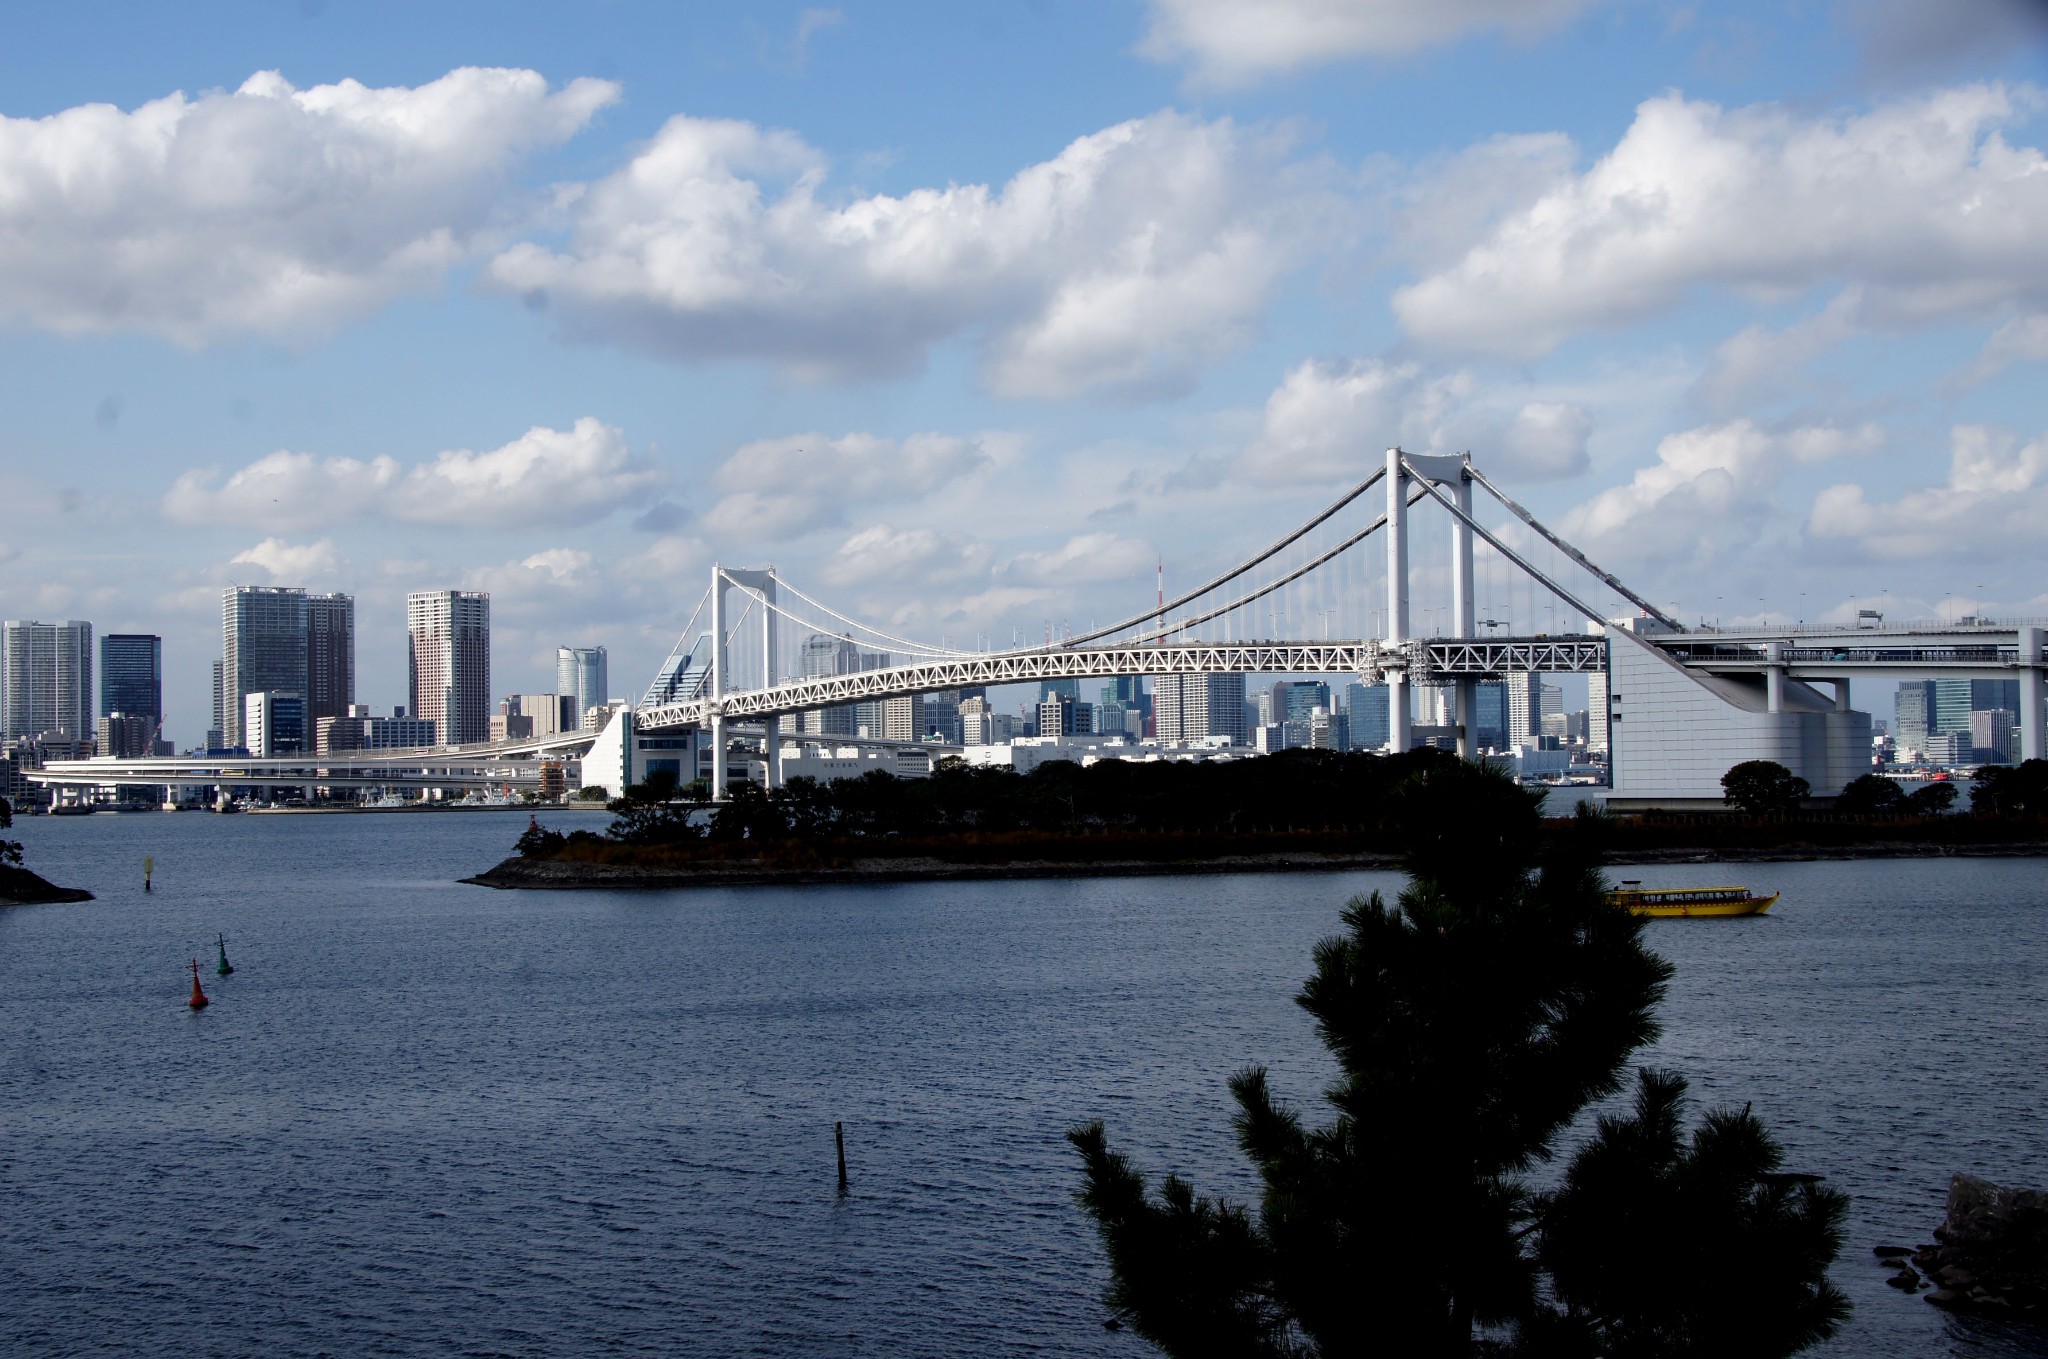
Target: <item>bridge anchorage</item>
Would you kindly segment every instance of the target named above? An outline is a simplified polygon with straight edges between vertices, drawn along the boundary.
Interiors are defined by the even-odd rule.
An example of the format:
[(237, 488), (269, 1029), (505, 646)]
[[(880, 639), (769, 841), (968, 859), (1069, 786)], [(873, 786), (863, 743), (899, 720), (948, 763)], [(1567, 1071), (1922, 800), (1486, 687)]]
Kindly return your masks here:
[[(1539, 521), (1462, 454), (1415, 455), (1394, 447), (1370, 474), (1313, 517), (1209, 581), (1110, 624), (1028, 645), (959, 647), (892, 634), (820, 602), (768, 567), (712, 567), (709, 586), (639, 705), (619, 711), (602, 733), (566, 733), (545, 750), (531, 743), (355, 756), (219, 762), (58, 761), (29, 777), (62, 787), (253, 781), (324, 784), (336, 777), (515, 783), (520, 761), (582, 755), (581, 781), (617, 791), (663, 765), (726, 793), (735, 741), (758, 744), (764, 779), (780, 784), (785, 750), (892, 747), (916, 769), (934, 748), (891, 707), (934, 692), (1050, 680), (1152, 676), (1157, 682), (1254, 673), (1351, 675), (1388, 688), (1388, 750), (1407, 750), (1419, 724), (1469, 757), (1479, 750), (1478, 684), (1509, 676), (1539, 706), (1542, 673), (1587, 675), (1590, 726), (1607, 738), (1612, 806), (1720, 806), (1719, 776), (1744, 759), (1776, 759), (1826, 796), (1869, 768), (1871, 719), (1848, 704), (1853, 676), (1994, 681), (2015, 715), (2022, 759), (2043, 755), (2043, 627), (1972, 619), (1957, 623), (1749, 630), (1687, 629)], [(1485, 493), (1498, 528), (1481, 521), (1474, 491)], [(1443, 567), (1410, 569), (1414, 555)], [(1377, 534), (1382, 552), (1358, 550)]]

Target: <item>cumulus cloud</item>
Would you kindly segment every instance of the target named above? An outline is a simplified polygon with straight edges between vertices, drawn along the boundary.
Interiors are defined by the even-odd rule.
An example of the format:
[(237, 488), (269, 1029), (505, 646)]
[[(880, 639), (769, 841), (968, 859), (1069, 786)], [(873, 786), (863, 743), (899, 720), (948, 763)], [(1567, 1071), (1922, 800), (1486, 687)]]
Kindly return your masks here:
[(1652, 558), (1712, 548), (1717, 527), (1739, 519), (1754, 524), (1765, 516), (1770, 494), (1789, 467), (1873, 451), (1884, 442), (1878, 426), (1806, 426), (1775, 433), (1745, 418), (1671, 434), (1658, 443), (1656, 463), (1638, 470), (1629, 483), (1610, 488), (1567, 514), (1561, 529), (1568, 539), (1625, 557)]
[(331, 523), (372, 513), (413, 523), (486, 523), (496, 526), (587, 523), (630, 503), (666, 480), (664, 473), (632, 457), (621, 429), (586, 416), (565, 431), (538, 426), (494, 451), (450, 450), (408, 470), (384, 455), (367, 461), (281, 451), (256, 460), (216, 484), (217, 470), (192, 470), (179, 476), (164, 499), (162, 510), (169, 518), (190, 524), (235, 523), (284, 528)]
[(712, 485), (729, 492), (704, 513), (701, 524), (712, 537), (730, 541), (788, 540), (844, 520), (849, 506), (860, 501), (928, 495), (994, 466), (982, 441), (924, 432), (898, 441), (864, 433), (830, 437), (816, 432), (755, 441), (741, 447), (713, 472)]
[(675, 117), (622, 169), (580, 191), (569, 242), (560, 251), (528, 241), (501, 252), (486, 271), (490, 284), (548, 305), (566, 332), (683, 360), (757, 358), (813, 378), (912, 372), (935, 343), (968, 334), (982, 343), (984, 379), (1001, 395), (1039, 398), (1102, 390), (1145, 393), (1184, 385), (1199, 367), (1252, 335), (1275, 280), (1299, 258), (1328, 201), (1311, 191), (1281, 138), (1167, 111), (1088, 135), (1001, 185), (967, 184), (834, 201), (825, 191), (826, 158), (792, 134), (738, 122)]
[(994, 552), (988, 545), (959, 534), (940, 533), (929, 529), (895, 529), (886, 525), (874, 525), (851, 536), (837, 548), (824, 565), (825, 579), (836, 585), (860, 585), (884, 580), (911, 588), (947, 583), (986, 573)]
[(1031, 585), (1060, 586), (1064, 587), (1145, 576), (1155, 568), (1156, 554), (1152, 544), (1106, 532), (1077, 535), (1052, 551), (1022, 553), (1009, 560), (1003, 567), (1004, 579)]
[(614, 83), (584, 79), (555, 92), (533, 71), (463, 68), (419, 87), (368, 88), (352, 80), (298, 90), (274, 72), (258, 73), (233, 92), (170, 95), (127, 112), (104, 104), (78, 106), (44, 118), (0, 119), (0, 317), (69, 334), (135, 329), (195, 345), (229, 334), (301, 335), (365, 313), (396, 296), (435, 287), (448, 269), (490, 245), (506, 183), (528, 151), (569, 139), (619, 94)]
[(1872, 504), (1862, 486), (1850, 483), (1829, 486), (1817, 496), (1807, 527), (1815, 537), (1850, 541), (1869, 556), (1890, 559), (1916, 559), (1947, 555), (1980, 557), (1987, 549), (2019, 550), (2038, 558), (2041, 522), (2048, 513), (2048, 435), (2024, 443), (2011, 431), (1983, 425), (1964, 425), (1951, 430), (1950, 467), (1945, 484), (1913, 491), (1888, 504)]
[(341, 567), (341, 557), (331, 539), (322, 539), (312, 543), (296, 545), (272, 536), (232, 558), (231, 565), (251, 564), (266, 572), (272, 580), (301, 580), (331, 575)]
[(1869, 328), (1906, 327), (2048, 294), (2048, 262), (2032, 224), (2048, 216), (2048, 161), (2036, 147), (2009, 144), (2003, 132), (2042, 105), (2038, 92), (1993, 84), (1967, 86), (1889, 103), (1857, 116), (1805, 117), (1772, 105), (1730, 111), (1673, 94), (1644, 102), (1620, 143), (1594, 166), (1509, 216), (1451, 264), (1396, 292), (1392, 306), (1409, 333), (1434, 345), (1523, 357), (1539, 356), (1578, 331), (1635, 322), (1667, 309), (1699, 285), (1727, 285), (1759, 299), (1784, 298), (1837, 281), (1861, 286), (1842, 322)]
[(1236, 0), (1151, 0), (1148, 27), (1139, 52), (1155, 60), (1191, 64), (1198, 80), (1219, 85), (1244, 85), (1260, 78), (1359, 57), (1395, 57), (1485, 32), (1533, 33), (1559, 24), (1598, 0), (1271, 0), (1255, 6)]
[(1261, 429), (1246, 457), (1251, 471), (1260, 476), (1323, 480), (1360, 479), (1384, 461), (1384, 449), (1395, 444), (1417, 451), (1471, 451), (1481, 466), (1524, 477), (1562, 477), (1584, 470), (1592, 421), (1585, 409), (1562, 401), (1524, 401), (1485, 389), (1470, 372), (1430, 375), (1417, 362), (1391, 363), (1377, 358), (1343, 362), (1308, 361), (1291, 370), (1267, 400)]

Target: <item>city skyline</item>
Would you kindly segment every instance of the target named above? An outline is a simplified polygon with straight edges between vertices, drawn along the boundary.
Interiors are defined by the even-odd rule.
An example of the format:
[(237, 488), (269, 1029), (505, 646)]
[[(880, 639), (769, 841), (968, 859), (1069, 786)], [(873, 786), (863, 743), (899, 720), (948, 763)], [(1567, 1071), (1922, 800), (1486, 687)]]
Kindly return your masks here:
[[(224, 586), (300, 585), (357, 599), (359, 699), (383, 710), (406, 701), (403, 596), (423, 580), (493, 595), (499, 691), (540, 691), (560, 645), (606, 644), (620, 697), (636, 697), (683, 623), (675, 581), (772, 559), (849, 611), (931, 639), (1036, 632), (1143, 605), (1161, 556), (1173, 583), (1200, 579), (1361, 471), (1385, 444), (1468, 448), (1530, 505), (1649, 596), (1710, 619), (2048, 614), (2032, 524), (2048, 501), (2048, 422), (2038, 397), (2048, 276), (2024, 223), (2040, 220), (2043, 60), (2038, 7), (1984, 0), (1931, 30), (1905, 5), (1667, 7), (1574, 0), (1505, 30), (1481, 7), (1280, 4), (1250, 42), (1207, 0), (966, 15), (915, 7), (681, 13), (627, 3), (593, 16), (457, 8), (389, 44), (396, 8), (301, 6), (200, 36), (170, 16), (122, 14), (118, 49), (91, 38), (114, 19), (90, 5), (15, 21), (36, 66), (10, 72), (4, 115), (28, 196), (0, 260), (0, 484), (18, 511), (0, 531), (0, 613), (163, 637), (165, 727), (183, 743), (205, 728)], [(149, 158), (142, 128), (296, 191), (292, 215)], [(704, 243), (729, 272), (694, 276), (630, 245), (648, 233)], [(86, 200), (48, 167), (76, 153), (120, 168), (106, 198)], [(438, 139), (363, 111), (437, 109)], [(379, 225), (342, 249), (332, 228), (353, 216)], [(144, 259), (109, 281), (81, 259)]]

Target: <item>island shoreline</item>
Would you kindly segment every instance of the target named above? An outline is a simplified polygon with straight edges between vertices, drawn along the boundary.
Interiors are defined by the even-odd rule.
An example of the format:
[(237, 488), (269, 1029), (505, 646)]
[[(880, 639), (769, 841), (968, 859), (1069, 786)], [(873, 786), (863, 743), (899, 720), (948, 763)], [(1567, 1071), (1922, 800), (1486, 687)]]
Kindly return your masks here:
[[(731, 865), (684, 868), (513, 857), (459, 882), (501, 890), (560, 890), (623, 889), (651, 891), (780, 885), (802, 886), (876, 883), (1193, 876), (1251, 873), (1322, 873), (1393, 870), (1401, 863), (1396, 852), (1341, 854), (1280, 853), (1179, 860), (1017, 861), (1006, 863), (955, 863), (926, 858), (870, 859), (829, 866), (771, 868), (743, 861)], [(1702, 863), (1753, 863), (1933, 858), (2048, 857), (2048, 842), (1952, 845), (1906, 842), (1849, 846), (1804, 846), (1640, 849), (1616, 855), (1612, 867)]]

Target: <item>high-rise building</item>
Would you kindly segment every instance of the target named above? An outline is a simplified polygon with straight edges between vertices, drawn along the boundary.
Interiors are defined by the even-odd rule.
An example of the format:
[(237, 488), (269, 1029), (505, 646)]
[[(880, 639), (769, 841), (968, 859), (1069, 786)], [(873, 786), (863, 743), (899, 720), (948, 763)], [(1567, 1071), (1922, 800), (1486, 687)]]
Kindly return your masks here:
[(1076, 679), (1046, 679), (1041, 682), (1040, 702), (1055, 695), (1063, 697), (1071, 701), (1078, 701), (1080, 680)]
[(489, 733), (490, 701), (490, 595), (483, 592), (443, 590), (409, 593), (407, 601), (411, 714), (417, 719), (432, 723), (446, 745), (487, 741)]
[(99, 644), (99, 713), (102, 718), (118, 713), (125, 717), (145, 719), (151, 740), (162, 722), (162, 648), (160, 636), (137, 634), (103, 634)]
[(1246, 745), (1244, 676), (1240, 673), (1227, 674), (1154, 676), (1152, 684), (1156, 736), (1162, 741), (1195, 740), (1223, 736), (1235, 745)]
[(877, 705), (880, 710), (880, 729), (869, 734), (891, 741), (914, 742), (921, 740), (924, 728), (923, 695), (903, 695), (882, 700)]
[(0, 621), (0, 738), (14, 739), (55, 732), (76, 740), (90, 740), (94, 734), (92, 624), (72, 619), (61, 623), (43, 623), (31, 620)]
[(246, 745), (243, 729), (246, 695), (270, 690), (303, 696), (308, 690), (307, 593), (303, 588), (232, 586), (223, 592), (223, 677), (221, 713), (224, 745), (231, 748)]
[(1312, 710), (1308, 720), (1309, 728), (1308, 744), (1311, 748), (1343, 752), (1349, 750), (1348, 721), (1344, 714), (1320, 706)]
[(321, 717), (346, 715), (354, 701), (355, 655), (354, 600), (344, 593), (314, 593), (307, 595), (307, 686), (304, 699), (309, 723)]
[(309, 747), (305, 700), (300, 694), (266, 690), (248, 693), (245, 697), (240, 741), (254, 758), (306, 753)]
[(1588, 675), (1588, 699), (1586, 741), (1590, 753), (1606, 753), (1609, 748), (1609, 716), (1611, 708), (1607, 672), (1603, 669)]
[(1896, 693), (1893, 733), (1897, 749), (1902, 753), (1909, 750), (1925, 755), (1929, 736), (1935, 732), (1935, 680), (1912, 680), (1900, 682)]
[(1037, 707), (1038, 735), (1045, 736), (1089, 735), (1094, 733), (1094, 706), (1080, 702), (1064, 694), (1056, 693), (1041, 699)]
[(1970, 713), (1970, 734), (1973, 751), (1972, 759), (1981, 763), (2015, 763), (2017, 759), (2017, 729), (2014, 712), (2006, 709), (1979, 709)]
[(1280, 723), (1297, 720), (1307, 720), (1316, 707), (1330, 708), (1330, 692), (1327, 684), (1319, 681), (1294, 681), (1280, 680), (1271, 687), (1272, 705), (1270, 721)]
[(1353, 683), (1346, 687), (1346, 706), (1349, 728), (1350, 748), (1356, 750), (1376, 750), (1387, 746), (1391, 739), (1391, 724), (1389, 720), (1390, 696), (1388, 686)]
[(219, 749), (225, 746), (224, 704), (225, 700), (224, 673), (224, 661), (217, 660), (212, 663), (212, 710), (211, 725), (205, 745), (205, 749)]
[(580, 726), (584, 713), (593, 707), (601, 706), (609, 701), (608, 666), (607, 649), (601, 646), (591, 647), (558, 647), (555, 693), (573, 698), (576, 723)]
[[(813, 633), (802, 645), (799, 656), (800, 672), (805, 679), (823, 678), (856, 672), (863, 669), (863, 653), (849, 637)], [(817, 735), (855, 735), (858, 724), (856, 705), (839, 705), (828, 708), (807, 710), (800, 715), (799, 726), (802, 733)]]
[(2002, 709), (2016, 714), (2020, 709), (2018, 680), (1938, 679), (1933, 681), (1933, 731), (1945, 734), (1968, 733), (1971, 729), (1971, 712)]
[(933, 737), (950, 744), (962, 744), (962, 731), (960, 708), (963, 699), (959, 690), (940, 690), (924, 695), (922, 719), (923, 735)]
[(1505, 685), (1507, 712), (1507, 741), (1509, 745), (1538, 746), (1543, 733), (1542, 722), (1544, 715), (1545, 685), (1540, 674), (1532, 672), (1514, 672), (1505, 677)]
[(1508, 745), (1507, 691), (1501, 681), (1480, 681), (1473, 686), (1474, 712), (1468, 720), (1472, 721), (1475, 750), (1502, 750)]
[(147, 757), (154, 753), (154, 736), (157, 726), (156, 719), (145, 716), (128, 716), (118, 711), (100, 718), (97, 723), (96, 754), (100, 756), (127, 759)]

